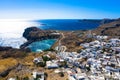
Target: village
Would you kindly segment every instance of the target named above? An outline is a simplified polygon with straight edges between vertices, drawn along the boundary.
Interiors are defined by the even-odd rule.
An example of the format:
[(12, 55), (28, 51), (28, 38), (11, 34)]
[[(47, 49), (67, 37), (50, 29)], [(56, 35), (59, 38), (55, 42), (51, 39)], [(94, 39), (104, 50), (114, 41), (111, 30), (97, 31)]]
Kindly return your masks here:
[(120, 80), (120, 0), (0, 0), (0, 80)]
[[(120, 39), (116, 38), (112, 38), (108, 39), (108, 36), (103, 36), (97, 35), (93, 37), (92, 38), (96, 39), (94, 41), (87, 43), (82, 43), (78, 46), (82, 46), (82, 48), (80, 52), (67, 52), (66, 50), (66, 46), (62, 45), (61, 44), (61, 40), (59, 40), (59, 44), (56, 48), (55, 47), (56, 51), (50, 51), (46, 54), (45, 54), (41, 57), (42, 56), (38, 56), (32, 60), (34, 61), (33, 62), (36, 66), (36, 70), (32, 71), (32, 78), (30, 79), (24, 79), (27, 80), (51, 80), (46, 77), (49, 77), (49, 73), (43, 72), (46, 70), (53, 70), (54, 74), (53, 77), (57, 74), (59, 74), (60, 77), (63, 77), (63, 79), (64, 80), (120, 80)], [(45, 69), (43, 70), (37, 70), (38, 67), (42, 67)], [(17, 80), (14, 78), (10, 78), (7, 80)], [(60, 80), (60, 79), (56, 77), (56, 79), (50, 79), (53, 80)], [(88, 35), (88, 37), (92, 37), (89, 35)], [(64, 79), (64, 76), (65, 77), (67, 78)]]

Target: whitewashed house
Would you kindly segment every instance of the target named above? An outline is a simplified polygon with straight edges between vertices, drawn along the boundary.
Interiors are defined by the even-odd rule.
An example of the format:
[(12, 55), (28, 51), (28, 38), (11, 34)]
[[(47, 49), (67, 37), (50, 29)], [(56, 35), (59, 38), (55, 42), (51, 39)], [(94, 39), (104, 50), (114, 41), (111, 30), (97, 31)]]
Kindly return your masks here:
[(32, 74), (33, 78), (39, 80), (44, 80), (45, 79), (44, 72), (40, 72), (34, 71)]
[(57, 63), (58, 62), (52, 61), (47, 61), (46, 63), (46, 67), (49, 69), (54, 69), (59, 67)]
[(41, 58), (34, 58), (33, 62), (36, 64), (41, 63), (39, 62), (43, 62), (43, 59)]

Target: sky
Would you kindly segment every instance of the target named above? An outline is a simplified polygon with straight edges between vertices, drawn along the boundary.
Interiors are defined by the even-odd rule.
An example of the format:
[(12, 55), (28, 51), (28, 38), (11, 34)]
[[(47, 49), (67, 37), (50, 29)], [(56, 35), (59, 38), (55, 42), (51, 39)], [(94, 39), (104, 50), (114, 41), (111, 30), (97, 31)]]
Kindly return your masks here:
[(0, 0), (0, 19), (94, 19), (111, 18), (119, 18), (120, 16), (120, 0)]

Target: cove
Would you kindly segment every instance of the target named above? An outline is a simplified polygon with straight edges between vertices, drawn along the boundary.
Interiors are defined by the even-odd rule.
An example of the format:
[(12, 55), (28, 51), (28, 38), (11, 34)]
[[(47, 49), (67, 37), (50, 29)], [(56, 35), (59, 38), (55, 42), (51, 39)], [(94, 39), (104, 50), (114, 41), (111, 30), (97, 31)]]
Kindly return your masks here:
[(28, 48), (30, 48), (32, 52), (40, 52), (44, 50), (50, 49), (52, 45), (56, 42), (56, 39), (46, 39), (48, 40), (37, 41), (30, 44), (29, 44)]

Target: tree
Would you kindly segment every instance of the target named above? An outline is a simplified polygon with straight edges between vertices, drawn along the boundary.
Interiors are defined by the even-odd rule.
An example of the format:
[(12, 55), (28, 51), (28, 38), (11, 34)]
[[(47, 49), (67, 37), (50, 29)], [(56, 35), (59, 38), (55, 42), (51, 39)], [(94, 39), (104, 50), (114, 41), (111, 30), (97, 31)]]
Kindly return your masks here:
[(60, 77), (64, 77), (64, 73), (62, 72), (59, 73)]
[(20, 80), (18, 76), (16, 76), (16, 80)]
[(22, 79), (24, 80), (29, 80), (28, 76), (27, 76)]
[(45, 61), (45, 62), (50, 60), (50, 58), (46, 56), (42, 56), (43, 61)]
[(40, 62), (36, 64), (38, 68), (39, 67), (45, 67), (46, 65), (46, 63), (44, 62)]
[(67, 62), (65, 61), (61, 62), (60, 62), (59, 66), (62, 67), (63, 67), (67, 66)]

